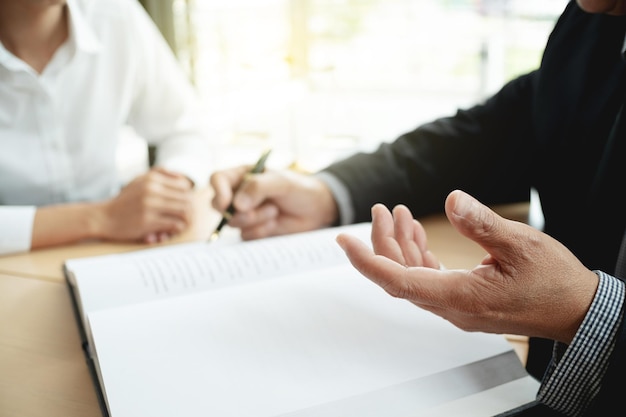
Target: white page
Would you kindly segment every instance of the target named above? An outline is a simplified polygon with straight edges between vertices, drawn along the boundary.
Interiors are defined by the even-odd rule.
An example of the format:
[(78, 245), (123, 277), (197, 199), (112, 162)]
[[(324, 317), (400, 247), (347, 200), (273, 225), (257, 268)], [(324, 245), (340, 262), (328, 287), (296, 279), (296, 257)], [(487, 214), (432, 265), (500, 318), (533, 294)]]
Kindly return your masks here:
[(369, 240), (370, 223), (347, 226), (245, 242), (219, 241), (211, 243), (192, 243), (167, 246), (127, 253), (68, 260), (65, 265), (70, 275), (70, 283), (76, 287), (80, 300), (80, 309), (83, 314), (95, 310), (179, 295), (268, 278), (305, 270), (345, 263), (347, 258), (334, 239), (341, 230), (360, 236), (364, 240)]
[[(333, 416), (366, 415), (363, 411), (353, 414), (341, 411), (357, 409), (363, 400), (372, 399), (370, 411), (378, 407), (388, 412), (367, 415), (404, 416), (416, 407), (411, 385), (429, 388), (428, 380), (452, 368), (453, 374), (442, 381), (448, 388), (433, 393), (465, 396), (482, 390), (490, 377), (463, 371), (469, 363), (512, 350), (503, 336), (463, 332), (442, 319), (405, 301), (391, 297), (344, 262), (341, 266), (197, 294), (91, 313), (89, 317), (111, 417), (230, 416)], [(523, 371), (517, 375), (505, 376), (512, 380), (525, 376)], [(514, 365), (521, 369), (521, 365), (512, 352)], [(518, 398), (503, 401), (515, 406)], [(535, 392), (526, 392), (525, 398), (532, 399)], [(395, 398), (393, 407), (384, 400)]]

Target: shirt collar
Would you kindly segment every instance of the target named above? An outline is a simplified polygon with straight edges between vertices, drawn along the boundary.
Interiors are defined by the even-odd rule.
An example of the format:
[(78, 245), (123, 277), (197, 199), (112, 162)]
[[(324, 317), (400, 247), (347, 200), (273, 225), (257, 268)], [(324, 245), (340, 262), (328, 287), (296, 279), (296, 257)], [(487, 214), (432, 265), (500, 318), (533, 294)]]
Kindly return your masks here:
[(14, 71), (25, 68), (25, 64), (24, 64), (6, 49), (0, 41), (0, 66), (3, 66), (9, 70)]
[(101, 44), (95, 33), (89, 24), (85, 15), (84, 4), (79, 4), (74, 0), (67, 0), (68, 13), (69, 35), (68, 42), (77, 50), (89, 53), (95, 53), (100, 49)]
[[(74, 0), (67, 0), (69, 36), (67, 42), (68, 46), (74, 51), (83, 51), (87, 53), (97, 53), (101, 47), (101, 44), (95, 33), (89, 24), (85, 15), (84, 6), (82, 7)], [(27, 70), (28, 66), (8, 51), (0, 41), (0, 64), (11, 71)]]

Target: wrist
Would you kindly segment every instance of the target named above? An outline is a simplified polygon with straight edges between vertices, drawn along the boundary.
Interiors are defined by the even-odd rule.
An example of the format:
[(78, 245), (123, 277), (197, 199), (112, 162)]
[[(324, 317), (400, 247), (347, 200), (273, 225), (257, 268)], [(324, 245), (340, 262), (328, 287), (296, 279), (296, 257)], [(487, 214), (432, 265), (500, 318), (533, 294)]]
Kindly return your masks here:
[(89, 238), (102, 239), (108, 238), (107, 232), (110, 228), (109, 227), (108, 202), (100, 202), (98, 203), (92, 203), (89, 208), (85, 221), (85, 229), (89, 235)]
[(88, 239), (100, 238), (101, 232), (100, 221), (97, 219), (99, 215), (95, 203), (75, 203), (68, 204), (45, 206), (38, 208), (34, 216), (31, 244), (31, 249), (35, 249), (62, 244), (66, 244)]
[(599, 284), (599, 277), (593, 271), (585, 271), (588, 278), (574, 281), (580, 283), (573, 288), (574, 292), (572, 299), (575, 301), (569, 309), (565, 309), (568, 311), (567, 320), (562, 327), (562, 332), (555, 339), (568, 345), (571, 343), (587, 315), (596, 296)]
[(348, 188), (336, 177), (330, 173), (322, 170), (314, 175), (323, 190), (324, 203), (323, 207), (327, 209), (326, 218), (327, 223), (326, 226), (335, 226), (353, 223), (355, 218), (354, 210), (351, 197)]
[(322, 181), (318, 181), (320, 189), (319, 194), (319, 200), (322, 202), (321, 207), (323, 207), (321, 220), (324, 227), (335, 226), (339, 226), (341, 222), (338, 205), (330, 188)]

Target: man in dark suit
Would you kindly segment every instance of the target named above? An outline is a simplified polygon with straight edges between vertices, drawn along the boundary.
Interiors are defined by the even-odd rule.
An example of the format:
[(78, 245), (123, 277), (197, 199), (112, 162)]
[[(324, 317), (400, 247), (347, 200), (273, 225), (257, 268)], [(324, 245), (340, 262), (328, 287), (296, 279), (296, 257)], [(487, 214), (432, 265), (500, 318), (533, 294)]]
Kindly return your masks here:
[[(237, 210), (229, 225), (240, 228), (244, 240), (372, 219), (372, 212), (379, 215), (373, 221), (379, 242), (391, 237), (395, 250), (374, 241), (376, 253), (386, 258), (386, 269), (377, 263), (382, 261), (348, 236), (339, 240), (356, 267), (394, 295), (406, 298), (466, 329), (532, 335), (527, 370), (543, 382), (536, 404), (526, 412), (560, 415), (594, 415), (600, 405), (620, 402), (616, 388), (623, 379), (626, 357), (626, 326), (623, 315), (625, 274), (615, 269), (626, 228), (626, 212), (621, 204), (626, 176), (626, 116), (621, 116), (626, 90), (626, 61), (623, 56), (626, 31), (626, 3), (622, 0), (580, 0), (569, 2), (548, 41), (540, 68), (510, 82), (484, 103), (419, 127), (370, 153), (360, 153), (333, 164), (315, 175), (271, 171), (242, 182), (246, 166), (215, 173), (210, 180), (216, 192), (213, 205), (222, 211), (232, 200)], [(451, 271), (441, 271), (421, 236), (421, 228), (405, 218), (441, 211), (446, 196), (449, 219), (463, 233), (484, 246), (490, 257), (469, 274), (496, 267), (500, 278), (517, 283), (506, 289), (489, 280), (462, 299), (456, 291), (437, 292), (441, 283), (427, 278), (448, 276)], [(466, 194), (452, 191), (460, 188), (488, 205), (528, 200), (531, 187), (539, 191), (545, 222), (544, 233), (501, 219)], [(371, 210), (377, 202), (389, 207), (405, 204), (393, 218), (382, 206)], [(457, 316), (455, 307), (473, 314), (470, 324)], [(413, 270), (411, 275), (391, 266), (429, 266)], [(503, 309), (502, 304), (515, 304), (517, 311)], [(405, 258), (409, 249), (418, 247), (418, 253)], [(423, 299), (434, 290), (436, 299)]]

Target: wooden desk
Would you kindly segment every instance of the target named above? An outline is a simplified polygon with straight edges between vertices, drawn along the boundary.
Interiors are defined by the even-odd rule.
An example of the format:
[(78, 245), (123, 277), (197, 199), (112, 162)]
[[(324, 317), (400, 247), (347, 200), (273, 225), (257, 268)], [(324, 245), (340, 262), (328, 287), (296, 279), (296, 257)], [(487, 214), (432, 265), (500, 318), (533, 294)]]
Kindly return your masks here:
[[(55, 282), (64, 282), (62, 267), (65, 260), (71, 258), (78, 258), (113, 253), (119, 253), (148, 248), (152, 246), (144, 244), (110, 243), (106, 242), (85, 242), (78, 245), (72, 245), (38, 250), (33, 252), (0, 257), (0, 273), (47, 280)], [(449, 268), (470, 268), (478, 263), (485, 254), (484, 250), (479, 246), (461, 235), (453, 229), (444, 215), (435, 215), (421, 219), (428, 235), (429, 248), (437, 255), (441, 262)], [(196, 222), (191, 229), (167, 242), (165, 245), (207, 239), (219, 220), (219, 214), (210, 208), (210, 192), (206, 190), (199, 194), (196, 204)], [(495, 208), (504, 217), (519, 221), (526, 222), (528, 214), (528, 204), (517, 204)]]
[(92, 381), (85, 360), (67, 286), (62, 283), (4, 275), (0, 275), (0, 415), (27, 417), (102, 417)]
[[(101, 413), (89, 371), (84, 358), (69, 292), (62, 273), (62, 266), (65, 259), (141, 249), (147, 246), (90, 242), (82, 244), (37, 251), (11, 256), (0, 257), (0, 415), (27, 417), (100, 417)], [(452, 228), (443, 215), (422, 219), (429, 236), (429, 246), (449, 268), (469, 268), (478, 263), (485, 254), (481, 247), (462, 237)], [(203, 195), (198, 204), (200, 216), (193, 230), (174, 239), (173, 243), (207, 238), (220, 216), (210, 212), (207, 198)], [(506, 206), (498, 211), (506, 217), (526, 222), (527, 205)], [(511, 335), (510, 339), (522, 359), (526, 357), (526, 339)]]

